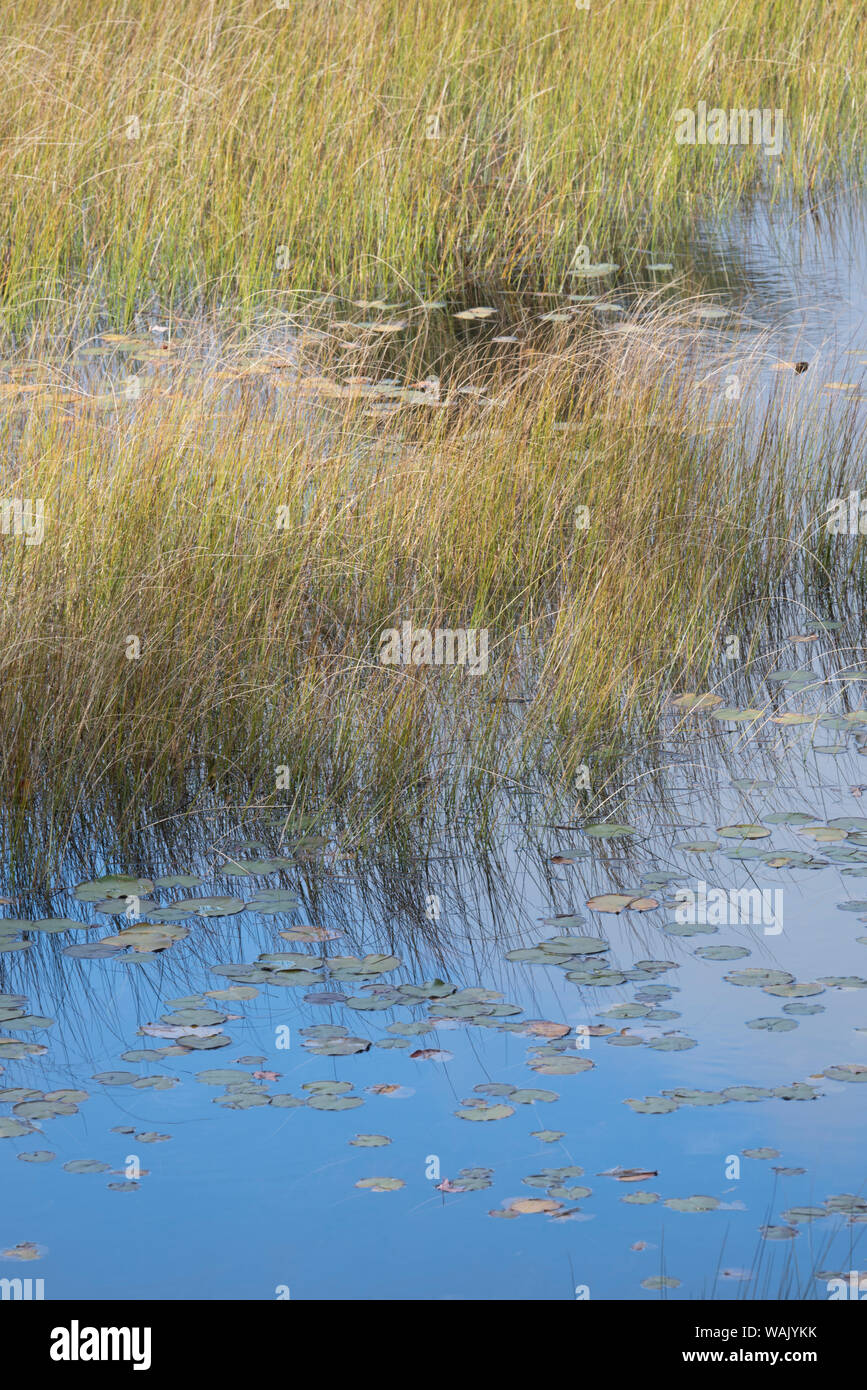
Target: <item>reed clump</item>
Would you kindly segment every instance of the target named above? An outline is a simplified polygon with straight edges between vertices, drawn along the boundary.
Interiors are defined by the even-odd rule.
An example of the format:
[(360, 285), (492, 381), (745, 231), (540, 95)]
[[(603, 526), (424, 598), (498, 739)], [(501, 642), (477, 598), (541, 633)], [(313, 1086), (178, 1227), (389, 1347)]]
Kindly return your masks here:
[[(697, 11), (693, 0), (627, 0), (583, 9), (570, 0), (416, 0), (292, 0), (291, 6), (240, 0), (182, 6), (142, 0), (7, 0), (0, 44), (5, 79), (0, 97), (0, 171), (8, 195), (0, 207), (0, 306), (6, 332), (20, 335), (32, 322), (108, 315), (123, 327), (137, 310), (202, 304), (248, 315), (328, 291), (407, 300), (458, 291), (468, 283), (546, 288), (567, 282), (580, 245), (594, 262), (633, 263), (639, 253), (663, 258), (701, 212), (725, 213), (757, 194), (772, 202), (785, 195), (816, 206), (831, 185), (860, 177), (863, 157), (867, 39), (850, 0), (826, 0), (818, 23), (814, 0), (706, 0)], [(675, 112), (711, 108), (782, 112), (782, 152), (770, 157), (760, 145), (678, 144)]]
[[(40, 801), (69, 808), (121, 782), (130, 801), (175, 801), (205, 786), (266, 799), (282, 784), (308, 805), (330, 796), (363, 819), (401, 813), (421, 787), (428, 812), (485, 797), (503, 776), (532, 777), (542, 765), (567, 779), (593, 748), (647, 729), (674, 685), (710, 678), (721, 655), (722, 636), (789, 586), (802, 595), (834, 589), (852, 558), (825, 543), (823, 520), (833, 497), (861, 465), (857, 433), (829, 414), (794, 415), (785, 390), (751, 431), (740, 428), (737, 405), (720, 411), (721, 392), (696, 391), (690, 336), (663, 313), (640, 334), (607, 333), (529, 358), (526, 370), (463, 395), (460, 363), (437, 406), (410, 403), (384, 415), (344, 382), (339, 362), (318, 361), (319, 396), (301, 377), (251, 386), (240, 363), (219, 382), (178, 365), (136, 400), (38, 397), (3, 415), (2, 496), (44, 500), (43, 543), (7, 534), (0, 549), (0, 715), (4, 729), (0, 787), (13, 815), (26, 815)], [(409, 621), (415, 629), (486, 630), (487, 668), (474, 675), (463, 665), (381, 664), (382, 634)], [(463, 379), (479, 379), (471, 356)]]

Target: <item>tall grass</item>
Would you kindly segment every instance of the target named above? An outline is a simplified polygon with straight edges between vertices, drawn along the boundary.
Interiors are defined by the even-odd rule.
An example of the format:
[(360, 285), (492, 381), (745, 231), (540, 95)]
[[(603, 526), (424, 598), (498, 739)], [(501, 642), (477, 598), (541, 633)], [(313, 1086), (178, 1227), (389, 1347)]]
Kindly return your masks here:
[[(591, 751), (639, 732), (674, 685), (708, 678), (733, 619), (746, 631), (792, 582), (801, 594), (834, 592), (852, 557), (823, 537), (823, 513), (864, 461), (847, 417), (793, 414), (785, 392), (752, 432), (690, 393), (692, 343), (662, 324), (641, 347), (639, 335), (601, 334), (582, 349), (536, 355), (523, 376), (490, 384), (486, 404), (454, 387), (440, 408), (410, 407), (392, 417), (370, 416), (365, 399), (312, 399), (295, 384), (261, 395), (236, 380), (187, 379), (185, 387), (110, 407), (31, 404), (4, 416), (2, 496), (46, 499), (45, 538), (40, 546), (7, 535), (0, 551), (0, 718), (4, 727), (0, 787), (14, 820), (40, 807), (65, 814), (119, 786), (127, 802), (172, 803), (206, 786), (267, 801), (283, 766), (297, 803), (310, 806), (329, 796), (361, 824), (399, 815), (451, 814), (543, 764), (565, 780)], [(486, 676), (446, 667), (385, 667), (378, 662), (380, 634), (408, 619), (418, 628), (487, 628), (491, 647)], [(129, 637), (140, 638), (141, 656), (127, 656)], [(667, 341), (671, 363), (663, 374), (657, 366)]]
[[(68, 316), (70, 303), (122, 326), (137, 308), (184, 303), (231, 304), (235, 314), (294, 304), (313, 292), (383, 293), (403, 301), (475, 284), (561, 282), (580, 242), (595, 260), (630, 261), (640, 247), (658, 255), (705, 208), (720, 213), (758, 190), (819, 200), (825, 185), (861, 173), (867, 40), (851, 0), (827, 0), (818, 14), (814, 0), (626, 0), (579, 9), (572, 0), (295, 0), (281, 8), (262, 0), (206, 0), (190, 6), (153, 0), (6, 0), (0, 42), (4, 79), (0, 102), (0, 288), (5, 329)], [(759, 149), (677, 145), (673, 112), (702, 101), (725, 108), (781, 108), (787, 125), (783, 154), (775, 160)]]

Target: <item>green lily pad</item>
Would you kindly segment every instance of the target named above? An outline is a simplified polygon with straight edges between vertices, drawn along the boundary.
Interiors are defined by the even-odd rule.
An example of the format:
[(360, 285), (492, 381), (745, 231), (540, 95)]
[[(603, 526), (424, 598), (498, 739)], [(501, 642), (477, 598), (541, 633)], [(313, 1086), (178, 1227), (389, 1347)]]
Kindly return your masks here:
[(154, 885), (151, 880), (125, 875), (106, 875), (98, 879), (77, 885), (74, 895), (78, 901), (96, 903), (106, 900), (133, 897), (143, 898), (152, 892)]
[(189, 913), (196, 916), (209, 918), (235, 915), (245, 910), (245, 903), (236, 897), (218, 895), (206, 897), (184, 899), (173, 905), (178, 910), (187, 909)]
[(663, 1095), (674, 1100), (679, 1104), (684, 1104), (696, 1107), (703, 1107), (714, 1106), (727, 1103), (727, 1098), (721, 1091), (708, 1091), (685, 1087), (681, 1087), (663, 1091)]
[(750, 951), (742, 947), (726, 946), (698, 947), (693, 954), (700, 958), (718, 961), (729, 961), (750, 956)]
[(204, 1084), (217, 1086), (228, 1085), (243, 1081), (252, 1081), (252, 1074), (248, 1072), (225, 1069), (210, 1069), (196, 1073), (196, 1079)]
[(794, 983), (794, 977), (786, 971), (767, 969), (756, 967), (731, 972), (723, 977), (726, 982), (743, 987), (763, 987), (767, 985), (780, 985)]
[(17, 1138), (32, 1132), (34, 1127), (30, 1123), (25, 1123), (12, 1117), (0, 1117), (0, 1139), (7, 1138)]
[(220, 1024), (226, 1021), (226, 1015), (221, 1012), (204, 1008), (186, 1008), (161, 1016), (162, 1022), (171, 1025), (207, 1026)]
[(663, 1114), (670, 1113), (678, 1108), (678, 1103), (674, 1099), (659, 1097), (648, 1097), (642, 1100), (636, 1099), (628, 1099), (624, 1102), (637, 1114)]
[(825, 1069), (824, 1075), (833, 1080), (849, 1082), (867, 1082), (867, 1065), (854, 1063), (831, 1066)]
[(23, 1120), (45, 1120), (64, 1115), (72, 1115), (77, 1113), (77, 1106), (71, 1103), (61, 1101), (51, 1102), (43, 1100), (27, 1100), (16, 1104), (13, 1108), (14, 1114)]
[(828, 1212), (824, 1207), (810, 1206), (797, 1206), (781, 1213), (782, 1220), (790, 1225), (805, 1224), (828, 1216)]
[(752, 1029), (759, 1030), (781, 1032), (791, 1031), (798, 1026), (796, 1020), (788, 1018), (770, 1017), (764, 1017), (748, 1021), (746, 1026)]
[(768, 985), (762, 986), (763, 992), (777, 997), (796, 998), (813, 996), (824, 992), (823, 986), (813, 982), (797, 982), (779, 985)]
[(313, 1095), (308, 1102), (309, 1107), (316, 1110), (333, 1111), (344, 1110), (357, 1107), (363, 1104), (362, 1097), (343, 1095)]
[(472, 1121), (479, 1121), (483, 1122), (500, 1120), (515, 1114), (513, 1106), (504, 1104), (496, 1105), (482, 1105), (475, 1107), (454, 1112), (461, 1119)]
[(670, 1198), (665, 1200), (664, 1205), (673, 1210), (684, 1213), (705, 1213), (716, 1209), (720, 1206), (719, 1198), (703, 1195), (697, 1195), (686, 1198)]
[(542, 1075), (560, 1076), (567, 1075), (576, 1075), (594, 1068), (595, 1064), (587, 1058), (576, 1058), (564, 1056), (544, 1056), (533, 1060), (528, 1063), (530, 1069)]
[(213, 1103), (219, 1105), (223, 1108), (235, 1110), (244, 1110), (252, 1108), (258, 1108), (270, 1104), (270, 1097), (258, 1091), (244, 1091), (238, 1090), (225, 1095), (214, 1097)]

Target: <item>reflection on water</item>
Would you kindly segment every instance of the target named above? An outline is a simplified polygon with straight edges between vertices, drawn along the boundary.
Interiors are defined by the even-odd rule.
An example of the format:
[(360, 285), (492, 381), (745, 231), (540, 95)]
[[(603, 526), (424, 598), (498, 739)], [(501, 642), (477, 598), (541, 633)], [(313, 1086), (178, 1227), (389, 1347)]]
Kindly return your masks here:
[[(738, 656), (705, 691), (674, 691), (660, 742), (591, 769), (589, 790), (508, 784), (498, 824), (407, 825), (405, 837), (357, 844), (332, 816), (222, 807), (166, 810), (122, 832), (105, 808), (92, 808), (46, 878), (33, 885), (32, 863), (49, 861), (44, 826), (10, 844), (0, 945), (0, 1167), (6, 1198), (0, 1230), (1, 1273), (35, 1262), (49, 1298), (579, 1298), (828, 1298), (828, 1281), (864, 1265), (863, 1084), (867, 1079), (867, 806), (867, 667), (859, 612), (807, 611), (795, 587)], [(791, 233), (728, 228), (693, 246), (689, 271), (731, 311), (713, 332), (764, 335), (763, 388), (820, 392), (848, 359), (840, 394), (860, 392), (863, 222), (842, 251), (818, 212)], [(473, 332), (501, 353), (528, 301), (485, 318), (440, 321), (413, 362), (417, 372), (440, 370), (450, 341)], [(163, 370), (160, 343), (124, 345), (151, 379)], [(117, 367), (120, 346), (85, 360), (90, 384)], [(810, 361), (807, 373), (771, 374), (775, 357)], [(564, 314), (588, 304), (563, 293)]]
[(867, 905), (858, 883), (867, 874), (866, 711), (860, 706), (867, 677), (832, 622), (813, 626), (791, 660), (763, 661), (720, 689), (673, 701), (664, 745), (622, 767), (618, 785), (594, 791), (591, 810), (572, 811), (518, 790), (488, 852), (460, 825), (443, 831), (440, 849), (419, 860), (385, 845), (357, 853), (328, 827), (269, 814), (190, 816), (175, 837), (184, 853), (159, 851), (160, 835), (141, 836), (141, 858), (121, 865), (108, 854), (92, 878), (53, 884), (50, 897), (10, 902), (2, 929), (4, 1261), (38, 1258), (49, 1296), (271, 1297), (284, 1285), (297, 1297), (573, 1297), (586, 1285), (595, 1297), (826, 1297), (829, 1278), (858, 1267), (859, 1230), (866, 1220), (859, 1084), (867, 1080)]

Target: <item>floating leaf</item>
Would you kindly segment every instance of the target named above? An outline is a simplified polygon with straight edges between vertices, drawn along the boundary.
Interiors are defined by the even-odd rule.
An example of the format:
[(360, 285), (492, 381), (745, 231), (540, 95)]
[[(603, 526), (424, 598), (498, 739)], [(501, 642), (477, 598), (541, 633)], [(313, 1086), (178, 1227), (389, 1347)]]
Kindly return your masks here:
[(825, 1217), (829, 1214), (825, 1208), (814, 1206), (798, 1206), (781, 1213), (782, 1220), (791, 1225), (805, 1224)]
[(798, 1026), (796, 1021), (788, 1018), (770, 1017), (764, 1017), (748, 1021), (746, 1026), (752, 1029), (759, 1030), (781, 1032), (791, 1031)]
[(719, 1199), (704, 1195), (698, 1195), (685, 1198), (670, 1198), (665, 1200), (664, 1205), (673, 1210), (684, 1213), (704, 1213), (717, 1209), (720, 1204)]
[[(773, 1098), (773, 1092), (764, 1088), (746, 1085), (726, 1087), (722, 1093), (727, 1100), (749, 1102), (755, 1102)], [(749, 1156), (757, 1156), (760, 1151), (751, 1151)]]
[(538, 1036), (549, 1038), (559, 1038), (568, 1035), (571, 1031), (571, 1025), (544, 1020), (528, 1020), (522, 1026), (522, 1034)]
[(173, 906), (178, 910), (187, 908), (189, 913), (201, 917), (220, 917), (238, 914), (244, 910), (245, 904), (242, 900), (232, 896), (216, 896), (183, 899)]
[(791, 998), (796, 998), (813, 996), (824, 992), (823, 986), (813, 982), (795, 982), (778, 985), (773, 984), (762, 986), (763, 992), (773, 996)]
[(656, 1097), (648, 1097), (642, 1100), (634, 1099), (628, 1099), (624, 1102), (637, 1114), (663, 1114), (670, 1113), (678, 1108), (678, 1102), (670, 1098)]
[(769, 985), (777, 986), (794, 982), (794, 977), (785, 971), (755, 967), (731, 972), (723, 977), (728, 982), (735, 985), (745, 987), (763, 987)]
[(514, 1109), (511, 1105), (502, 1104), (498, 1105), (482, 1105), (473, 1108), (460, 1110), (453, 1112), (460, 1118), (471, 1121), (494, 1121), (506, 1118), (514, 1114)]
[(0, 1139), (7, 1138), (17, 1138), (32, 1132), (34, 1127), (30, 1124), (11, 1117), (0, 1117)]
[(702, 959), (721, 961), (729, 961), (750, 956), (750, 951), (742, 947), (724, 946), (698, 947), (693, 954)]
[(134, 897), (143, 898), (152, 892), (154, 885), (151, 880), (125, 875), (106, 875), (98, 879), (80, 884), (75, 889), (75, 896), (78, 901), (96, 903), (106, 900)]
[(584, 827), (584, 833), (594, 838), (605, 839), (618, 836), (631, 835), (636, 833), (633, 827), (615, 822), (597, 823)]
[(540, 1058), (532, 1061), (528, 1064), (532, 1070), (543, 1075), (575, 1075), (592, 1069), (596, 1065), (587, 1058), (574, 1058), (562, 1056)]
[(628, 908), (633, 902), (642, 901), (637, 894), (607, 893), (593, 897), (587, 901), (587, 906), (595, 911), (607, 913), (618, 914)]
[(723, 703), (720, 696), (710, 693), (699, 694), (693, 693), (687, 693), (672, 700), (672, 706), (689, 712), (715, 709)]

